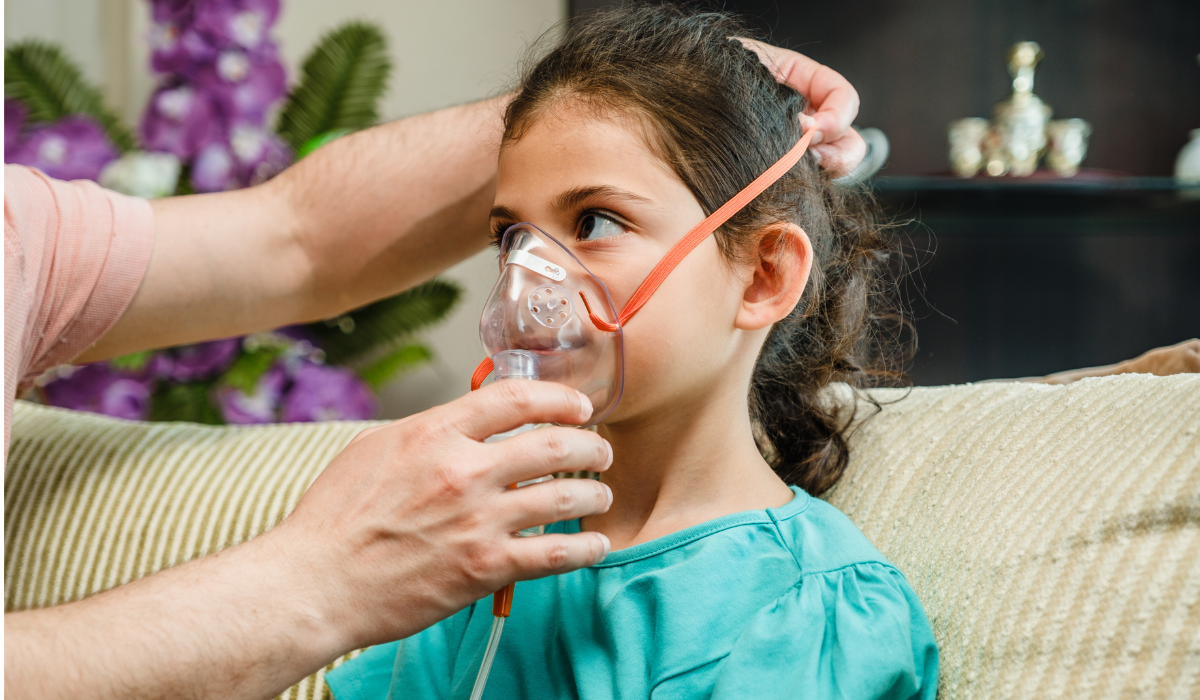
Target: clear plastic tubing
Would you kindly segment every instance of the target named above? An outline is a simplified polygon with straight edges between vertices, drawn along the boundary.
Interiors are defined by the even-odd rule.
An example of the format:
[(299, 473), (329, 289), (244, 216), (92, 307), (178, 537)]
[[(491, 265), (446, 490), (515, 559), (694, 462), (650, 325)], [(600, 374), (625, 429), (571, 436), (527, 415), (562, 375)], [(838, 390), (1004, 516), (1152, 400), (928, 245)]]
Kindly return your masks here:
[(488, 643), (482, 663), (469, 700), (481, 700), (485, 689), (488, 677), (503, 630), (506, 617), (494, 617), (494, 620)]
[[(539, 377), (537, 356), (527, 351), (503, 351), (492, 358), (496, 366), (495, 374), (496, 380), (514, 378), (537, 380)], [(495, 616), (488, 644), (469, 700), (481, 700), (502, 634), (506, 617)], [(486, 439), (485, 442), (498, 442), (541, 427), (541, 424), (527, 424), (507, 432), (498, 434)], [(537, 526), (523, 529), (518, 534), (522, 536), (531, 536), (543, 534), (545, 526)], [(551, 475), (518, 483), (516, 488), (551, 480)]]

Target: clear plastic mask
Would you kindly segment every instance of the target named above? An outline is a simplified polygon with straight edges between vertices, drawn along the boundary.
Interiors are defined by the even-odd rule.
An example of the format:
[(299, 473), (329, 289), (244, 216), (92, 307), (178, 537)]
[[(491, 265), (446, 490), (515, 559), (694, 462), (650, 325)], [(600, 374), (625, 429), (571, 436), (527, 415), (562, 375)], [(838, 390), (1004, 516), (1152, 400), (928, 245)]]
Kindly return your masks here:
[[(480, 322), (480, 339), (493, 364), (494, 379), (519, 378), (556, 382), (576, 389), (589, 397), (594, 409), (585, 426), (598, 424), (615, 408), (622, 395), (624, 378), (623, 337), (608, 289), (562, 244), (530, 223), (511, 225), (502, 239), (499, 256), (500, 276), (487, 301)], [(612, 330), (600, 330), (589, 315), (616, 327)]]

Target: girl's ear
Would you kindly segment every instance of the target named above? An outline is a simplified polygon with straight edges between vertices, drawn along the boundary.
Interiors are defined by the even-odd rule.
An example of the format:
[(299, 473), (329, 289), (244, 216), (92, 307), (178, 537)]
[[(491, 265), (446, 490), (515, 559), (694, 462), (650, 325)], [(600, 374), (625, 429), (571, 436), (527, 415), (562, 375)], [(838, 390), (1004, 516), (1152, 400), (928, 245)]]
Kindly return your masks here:
[(753, 266), (752, 275), (747, 281), (741, 306), (735, 319), (735, 328), (751, 331), (766, 328), (786, 317), (798, 303), (809, 279), (813, 255), (812, 244), (804, 230), (793, 223), (780, 223), (765, 231), (751, 260)]

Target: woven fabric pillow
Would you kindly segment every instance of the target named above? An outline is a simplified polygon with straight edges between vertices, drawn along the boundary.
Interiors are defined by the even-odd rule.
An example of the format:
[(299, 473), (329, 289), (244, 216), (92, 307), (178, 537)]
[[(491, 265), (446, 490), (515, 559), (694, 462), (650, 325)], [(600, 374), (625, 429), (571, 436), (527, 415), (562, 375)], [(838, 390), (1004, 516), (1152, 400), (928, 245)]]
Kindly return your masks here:
[[(9, 455), (5, 476), (5, 611), (37, 608), (75, 600), (257, 536), (281, 521), (324, 467), (359, 431), (375, 423), (336, 422), (240, 427), (211, 427), (180, 423), (135, 423), (19, 402), (15, 406)], [(332, 697), (323, 680), (325, 672), (340, 664), (348, 655), (299, 683), (280, 696), (289, 700), (318, 700)]]
[(898, 389), (876, 392), (877, 399), (892, 402), (853, 435), (850, 470), (826, 498), (849, 516), (904, 573), (925, 605), (941, 650), (940, 698), (1200, 698), (1200, 376), (1127, 375), (1081, 381), (1071, 385), (990, 384), (915, 389), (906, 399)]
[[(993, 384), (944, 387), (877, 392), (887, 407), (855, 431), (848, 475), (828, 494), (906, 574), (927, 608), (942, 652), (941, 698), (1049, 697), (1195, 697), (1200, 678), (1200, 377), (1123, 376), (1060, 386)], [(131, 423), (18, 403), (6, 479), (6, 610), (27, 609), (75, 599), (260, 534), (283, 518), (319, 471), (366, 423), (336, 423), (236, 428)], [(327, 698), (322, 671), (287, 691), (287, 698)]]

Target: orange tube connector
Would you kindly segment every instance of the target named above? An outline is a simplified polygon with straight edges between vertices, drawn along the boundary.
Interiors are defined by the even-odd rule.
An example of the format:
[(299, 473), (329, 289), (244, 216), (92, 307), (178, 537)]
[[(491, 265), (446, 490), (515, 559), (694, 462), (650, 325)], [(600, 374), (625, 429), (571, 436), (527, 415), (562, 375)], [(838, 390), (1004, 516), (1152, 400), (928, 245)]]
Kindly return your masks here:
[(515, 585), (514, 583), (510, 583), (504, 588), (493, 594), (493, 616), (507, 618), (510, 614)]

